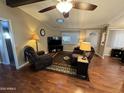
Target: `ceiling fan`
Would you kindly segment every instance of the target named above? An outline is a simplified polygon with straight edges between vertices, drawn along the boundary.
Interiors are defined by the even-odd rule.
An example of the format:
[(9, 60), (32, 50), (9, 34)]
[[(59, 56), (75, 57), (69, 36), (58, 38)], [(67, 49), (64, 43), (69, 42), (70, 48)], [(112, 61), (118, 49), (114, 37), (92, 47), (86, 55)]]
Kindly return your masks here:
[(64, 18), (68, 18), (69, 16), (69, 12), (72, 8), (76, 9), (85, 10), (92, 11), (96, 9), (97, 7), (98, 6), (93, 4), (81, 2), (76, 0), (57, 0), (58, 2), (58, 4), (56, 5), (50, 6), (39, 11), (39, 13), (43, 13), (54, 9), (57, 8), (57, 10), (58, 10), (63, 14)]

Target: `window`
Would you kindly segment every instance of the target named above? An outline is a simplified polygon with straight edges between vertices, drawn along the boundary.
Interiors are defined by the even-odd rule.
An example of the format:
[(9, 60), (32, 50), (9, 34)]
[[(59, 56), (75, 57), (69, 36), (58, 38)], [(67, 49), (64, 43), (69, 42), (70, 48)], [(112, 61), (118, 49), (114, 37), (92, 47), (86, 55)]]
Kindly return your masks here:
[(62, 32), (62, 43), (65, 44), (77, 44), (79, 41), (79, 32)]
[(124, 30), (110, 30), (109, 36), (108, 39), (108, 44), (107, 45), (112, 48), (124, 48)]

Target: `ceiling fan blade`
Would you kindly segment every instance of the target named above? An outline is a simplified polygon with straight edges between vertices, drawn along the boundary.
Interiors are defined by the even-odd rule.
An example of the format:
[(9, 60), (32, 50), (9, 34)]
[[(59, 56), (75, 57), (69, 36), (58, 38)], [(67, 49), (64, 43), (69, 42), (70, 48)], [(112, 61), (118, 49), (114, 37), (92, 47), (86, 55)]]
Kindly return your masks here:
[(92, 4), (83, 2), (85, 3), (82, 2), (76, 1), (75, 1), (71, 3), (73, 3), (73, 8), (76, 9), (87, 10), (92, 11), (96, 9), (97, 7), (97, 5)]
[(69, 16), (69, 12), (67, 13), (63, 13), (64, 18), (68, 18)]
[(5, 0), (7, 5), (11, 7), (16, 7), (20, 6), (34, 3), (38, 2), (47, 1), (45, 0)]
[(43, 9), (39, 11), (39, 13), (43, 13), (51, 10), (56, 8), (55, 4), (54, 6), (51, 6)]

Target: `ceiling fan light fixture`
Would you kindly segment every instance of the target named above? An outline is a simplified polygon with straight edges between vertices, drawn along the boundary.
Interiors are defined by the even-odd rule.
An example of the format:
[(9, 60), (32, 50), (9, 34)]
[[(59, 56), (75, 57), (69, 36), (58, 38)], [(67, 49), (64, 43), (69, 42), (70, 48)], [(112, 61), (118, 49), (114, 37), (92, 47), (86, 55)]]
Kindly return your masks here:
[(63, 1), (61, 2), (59, 2), (56, 6), (57, 10), (58, 10), (62, 13), (67, 13), (71, 10), (73, 6), (71, 2)]

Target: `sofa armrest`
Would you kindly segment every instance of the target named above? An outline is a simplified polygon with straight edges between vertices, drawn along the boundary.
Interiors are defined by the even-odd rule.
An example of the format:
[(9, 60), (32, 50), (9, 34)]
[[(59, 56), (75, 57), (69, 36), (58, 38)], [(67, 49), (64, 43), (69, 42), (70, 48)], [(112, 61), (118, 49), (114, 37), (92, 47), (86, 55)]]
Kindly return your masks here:
[(38, 50), (37, 55), (42, 55), (46, 53), (42, 50), (40, 51), (39, 52)]
[(46, 54), (42, 55), (37, 56), (37, 60), (35, 61), (43, 63), (46, 62), (52, 61), (54, 59), (52, 57)]

